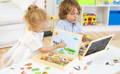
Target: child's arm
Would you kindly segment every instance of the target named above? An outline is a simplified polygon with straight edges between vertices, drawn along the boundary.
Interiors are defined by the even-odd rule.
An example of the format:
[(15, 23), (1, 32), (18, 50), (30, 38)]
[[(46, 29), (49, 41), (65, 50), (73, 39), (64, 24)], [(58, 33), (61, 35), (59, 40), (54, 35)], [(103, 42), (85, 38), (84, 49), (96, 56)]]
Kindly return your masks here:
[(39, 49), (41, 51), (39, 52), (45, 53), (53, 51), (56, 49), (60, 48), (64, 48), (66, 45), (66, 44), (62, 42), (57, 45), (47, 47), (43, 47)]

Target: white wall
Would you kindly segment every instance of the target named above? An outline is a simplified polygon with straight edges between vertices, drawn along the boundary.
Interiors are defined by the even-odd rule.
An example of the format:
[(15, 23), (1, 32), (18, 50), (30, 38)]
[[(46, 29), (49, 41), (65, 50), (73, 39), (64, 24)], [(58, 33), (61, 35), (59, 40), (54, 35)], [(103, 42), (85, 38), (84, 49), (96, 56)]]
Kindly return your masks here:
[(52, 16), (57, 16), (58, 14), (58, 9), (59, 5), (62, 0), (47, 0), (47, 12)]
[(55, 4), (55, 0), (47, 0), (47, 7), (46, 11), (47, 11), (49, 15), (53, 16), (55, 13), (55, 6), (56, 8)]
[(36, 2), (37, 6), (44, 9), (44, 0), (36, 0)]

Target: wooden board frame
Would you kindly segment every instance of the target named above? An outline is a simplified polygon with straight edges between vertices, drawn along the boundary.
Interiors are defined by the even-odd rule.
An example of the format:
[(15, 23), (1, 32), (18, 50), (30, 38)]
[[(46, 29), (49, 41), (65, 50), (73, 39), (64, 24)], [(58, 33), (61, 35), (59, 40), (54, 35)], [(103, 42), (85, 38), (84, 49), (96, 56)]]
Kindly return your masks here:
[(79, 58), (81, 61), (83, 57), (87, 57), (84, 55), (86, 55), (89, 49), (93, 43), (107, 38), (111, 38), (110, 39), (105, 47), (106, 48), (102, 50), (88, 55), (87, 56), (93, 55), (104, 50), (105, 50), (109, 43), (112, 39), (112, 37), (115, 35), (110, 35), (103, 37), (92, 41), (90, 42), (87, 48), (82, 56), (79, 56)]

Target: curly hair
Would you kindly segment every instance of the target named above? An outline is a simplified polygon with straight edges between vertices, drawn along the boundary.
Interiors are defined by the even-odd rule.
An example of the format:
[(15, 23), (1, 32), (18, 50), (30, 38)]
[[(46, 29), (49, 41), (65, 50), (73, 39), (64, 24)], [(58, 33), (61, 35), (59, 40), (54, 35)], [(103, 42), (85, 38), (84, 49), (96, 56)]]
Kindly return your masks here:
[(80, 15), (81, 11), (81, 8), (79, 4), (78, 4), (76, 0), (65, 0), (63, 1), (62, 1), (59, 7), (59, 18), (62, 19), (66, 19), (67, 14), (69, 13), (72, 7), (76, 7)]

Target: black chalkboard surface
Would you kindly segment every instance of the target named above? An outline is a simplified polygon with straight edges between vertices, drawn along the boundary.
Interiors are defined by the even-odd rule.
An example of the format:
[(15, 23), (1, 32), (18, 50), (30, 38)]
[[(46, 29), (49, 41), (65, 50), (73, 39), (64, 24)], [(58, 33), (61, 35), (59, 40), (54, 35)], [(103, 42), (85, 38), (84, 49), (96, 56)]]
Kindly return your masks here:
[(49, 31), (45, 31), (47, 32), (44, 32), (44, 37), (52, 36), (53, 32)]
[(87, 51), (85, 55), (86, 56), (87, 56), (94, 53), (98, 52), (105, 49), (105, 48), (109, 42), (111, 40), (112, 36), (107, 36), (109, 37), (102, 38), (98, 40), (92, 41), (88, 47)]

